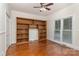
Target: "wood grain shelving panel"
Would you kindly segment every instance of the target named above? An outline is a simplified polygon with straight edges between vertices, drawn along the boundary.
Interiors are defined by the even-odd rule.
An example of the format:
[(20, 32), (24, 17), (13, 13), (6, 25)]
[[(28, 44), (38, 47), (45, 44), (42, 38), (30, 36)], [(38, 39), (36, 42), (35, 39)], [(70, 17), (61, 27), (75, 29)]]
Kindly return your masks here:
[(41, 26), (43, 25), (37, 27), (40, 29), (44, 29), (42, 30), (46, 29), (46, 26)]
[(29, 19), (31, 20), (23, 18), (17, 18), (17, 42), (22, 42), (29, 41), (29, 30), (30, 28), (34, 29), (34, 28), (38, 29), (39, 40), (46, 39), (46, 21), (34, 20)]
[(17, 29), (21, 30), (20, 29), (22, 30), (25, 29), (28, 29), (28, 25), (23, 25), (19, 24), (18, 26), (17, 24)]
[(33, 22), (35, 23), (33, 24), (38, 25), (46, 25), (46, 22), (44, 21), (37, 20)]
[(29, 38), (26, 38), (22, 39), (17, 39), (18, 42), (25, 42), (26, 41), (27, 43), (28, 39)]
[(17, 34), (28, 34), (28, 30), (17, 30)]
[(32, 24), (34, 22), (32, 20), (28, 20), (18, 19), (17, 22), (19, 24)]

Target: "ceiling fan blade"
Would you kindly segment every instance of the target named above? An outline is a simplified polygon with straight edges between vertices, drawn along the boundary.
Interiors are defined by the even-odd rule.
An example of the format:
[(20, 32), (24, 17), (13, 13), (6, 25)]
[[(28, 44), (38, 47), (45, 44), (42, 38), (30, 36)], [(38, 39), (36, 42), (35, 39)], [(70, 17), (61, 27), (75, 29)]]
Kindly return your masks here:
[(46, 8), (44, 9), (51, 10), (50, 8)]
[(53, 3), (50, 3), (45, 6), (48, 6), (53, 5)]
[(42, 8), (40, 6), (38, 7), (32, 7), (35, 8)]

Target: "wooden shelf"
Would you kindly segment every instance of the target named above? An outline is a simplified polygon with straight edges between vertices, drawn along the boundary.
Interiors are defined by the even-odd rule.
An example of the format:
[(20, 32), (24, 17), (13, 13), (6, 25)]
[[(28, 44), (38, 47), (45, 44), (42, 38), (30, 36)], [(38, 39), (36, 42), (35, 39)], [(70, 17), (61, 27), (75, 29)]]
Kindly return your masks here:
[(24, 42), (28, 40), (29, 39), (23, 38), (25, 39), (17, 39), (17, 42)]
[(24, 38), (20, 37), (22, 38), (17, 38), (17, 40), (27, 39), (29, 38)]
[(28, 30), (24, 29), (26, 30), (17, 30), (17, 34), (23, 34), (27, 33), (28, 35)]
[(29, 28), (38, 28), (38, 26), (36, 25), (29, 25)]
[(17, 25), (17, 30), (21, 30), (28, 29), (28, 25)]
[(22, 42), (29, 41), (29, 30), (30, 28), (34, 29), (34, 28), (38, 29), (39, 39), (40, 40), (44, 39), (45, 38), (46, 40), (46, 21), (34, 20), (30, 19), (20, 18), (18, 16), (17, 21), (17, 35), (16, 33), (17, 37), (17, 42)]
[(41, 33), (44, 32), (42, 33), (46, 32), (46, 29), (42, 29), (40, 30), (39, 28), (39, 33)]
[(46, 25), (46, 22), (45, 21), (35, 20), (34, 23), (36, 25), (43, 25), (41, 26)]
[(43, 25), (37, 27), (40, 29), (46, 29), (46, 26), (41, 26)]
[(28, 35), (28, 33), (19, 33), (21, 34), (17, 33), (17, 35), (24, 35), (22, 34)]
[(32, 20), (28, 20), (19, 18), (18, 17), (17, 24), (32, 24), (34, 22)]

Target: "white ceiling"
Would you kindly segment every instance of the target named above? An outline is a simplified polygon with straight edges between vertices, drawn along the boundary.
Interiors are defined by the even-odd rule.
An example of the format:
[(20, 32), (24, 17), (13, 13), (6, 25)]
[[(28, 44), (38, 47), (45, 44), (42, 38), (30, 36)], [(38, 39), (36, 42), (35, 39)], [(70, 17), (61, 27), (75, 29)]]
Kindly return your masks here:
[(41, 12), (40, 13), (39, 8), (32, 8), (35, 6), (40, 6), (40, 4), (38, 3), (11, 3), (9, 4), (12, 9), (18, 11), (29, 13), (40, 15), (44, 16), (47, 15), (51, 14), (56, 11), (66, 7), (67, 6), (71, 5), (71, 3), (54, 3), (54, 5), (48, 7), (51, 8), (51, 11)]

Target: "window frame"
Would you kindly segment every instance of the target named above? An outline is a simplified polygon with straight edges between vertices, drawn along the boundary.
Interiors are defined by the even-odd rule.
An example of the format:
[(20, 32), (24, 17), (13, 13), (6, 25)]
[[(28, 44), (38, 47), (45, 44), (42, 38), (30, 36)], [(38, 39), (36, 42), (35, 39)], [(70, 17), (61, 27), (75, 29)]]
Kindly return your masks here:
[[(72, 44), (72, 28), (71, 26), (71, 29), (64, 29), (64, 20), (69, 19), (67, 18), (71, 18), (71, 22), (72, 21), (72, 17), (71, 16), (69, 17), (63, 18), (63, 22), (62, 27), (63, 25), (62, 32), (62, 40), (63, 42)], [(66, 32), (67, 31), (71, 31), (71, 42), (65, 42), (63, 38), (64, 36), (63, 37), (64, 32), (63, 34), (64, 30)], [(71, 25), (72, 26), (72, 22)]]
[[(72, 26), (73, 23), (73, 17), (71, 16), (67, 16), (69, 17), (63, 17), (65, 18), (58, 19), (54, 21), (54, 40), (55, 40), (59, 42), (60, 41), (61, 42), (71, 44), (73, 44), (73, 34), (72, 29), (73, 31), (73, 24)], [(71, 43), (68, 42), (64, 42), (63, 39), (63, 31), (71, 31)], [(66, 18), (71, 18), (71, 23), (72, 21), (71, 25), (71, 27), (72, 25), (71, 29), (64, 29), (63, 25), (64, 27), (64, 19), (68, 19)], [(55, 31), (60, 31), (60, 40), (58, 41), (58, 40), (55, 39)], [(55, 29), (55, 24), (56, 26), (55, 21), (57, 21), (60, 20), (60, 30)]]

